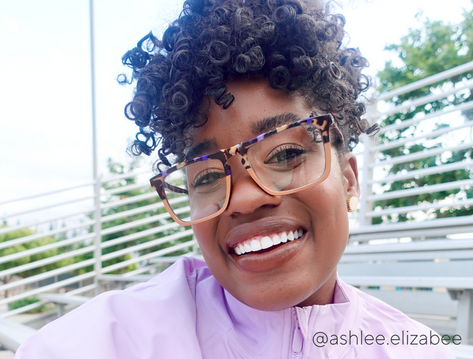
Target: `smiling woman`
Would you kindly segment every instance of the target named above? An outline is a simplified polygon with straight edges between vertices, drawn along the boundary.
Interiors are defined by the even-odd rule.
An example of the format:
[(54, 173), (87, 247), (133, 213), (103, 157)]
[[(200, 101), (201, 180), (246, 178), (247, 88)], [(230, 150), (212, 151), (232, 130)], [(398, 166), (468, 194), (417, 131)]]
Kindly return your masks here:
[[(82, 307), (43, 329), (24, 344), (17, 353), (17, 359), (144, 358), (432, 358), (454, 358), (446, 346), (389, 345), (390, 338), (406, 331), (418, 335), (431, 335), (430, 330), (387, 305), (347, 285), (337, 277), (337, 266), (348, 240), (348, 211), (353, 211), (360, 193), (356, 160), (352, 152), (361, 133), (374, 133), (378, 129), (363, 120), (364, 105), (357, 99), (369, 84), (361, 72), (367, 63), (358, 50), (343, 47), (345, 18), (330, 13), (330, 7), (321, 3), (292, 0), (187, 0), (180, 18), (172, 23), (161, 41), (150, 34), (124, 56), (123, 62), (133, 68), (133, 80), (137, 81), (134, 99), (126, 108), (127, 116), (140, 127), (131, 149), (134, 154), (158, 152), (160, 172), (150, 180), (172, 217), (181, 225), (192, 225), (205, 261), (184, 258), (150, 281), (123, 292), (110, 292), (99, 296)], [(190, 208), (190, 214), (182, 212), (183, 203)]]

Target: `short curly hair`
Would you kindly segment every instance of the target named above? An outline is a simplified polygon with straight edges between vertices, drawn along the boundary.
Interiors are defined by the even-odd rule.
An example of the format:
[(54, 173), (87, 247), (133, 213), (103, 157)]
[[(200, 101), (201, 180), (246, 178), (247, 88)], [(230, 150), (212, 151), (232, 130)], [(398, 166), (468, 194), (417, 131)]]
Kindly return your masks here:
[(357, 145), (361, 133), (374, 133), (377, 127), (360, 118), (365, 112), (365, 105), (358, 99), (360, 94), (369, 88), (369, 79), (360, 72), (369, 65), (358, 49), (342, 47), (345, 20), (342, 15), (330, 13), (330, 7), (316, 0), (311, 3), (298, 0), (185, 0), (180, 16), (167, 28), (161, 41), (150, 33), (138, 42), (137, 46), (123, 55), (122, 62), (133, 69), (130, 81), (124, 74), (119, 76), (119, 82), (126, 83), (137, 81), (133, 100), (125, 108), (125, 115), (139, 127), (139, 131), (129, 149), (133, 155), (150, 154), (157, 148), (161, 162), (170, 166), (168, 154), (178, 161), (184, 160), (184, 152), (192, 140), (187, 134), (192, 127), (204, 124), (206, 120), (205, 111), (201, 109), (204, 96), (208, 96), (225, 109), (231, 106), (234, 96), (226, 90), (226, 81), (233, 77), (264, 75), (273, 88), (300, 93), (312, 105), (323, 111), (332, 113), (337, 121), (345, 139), (342, 151), (349, 151)]

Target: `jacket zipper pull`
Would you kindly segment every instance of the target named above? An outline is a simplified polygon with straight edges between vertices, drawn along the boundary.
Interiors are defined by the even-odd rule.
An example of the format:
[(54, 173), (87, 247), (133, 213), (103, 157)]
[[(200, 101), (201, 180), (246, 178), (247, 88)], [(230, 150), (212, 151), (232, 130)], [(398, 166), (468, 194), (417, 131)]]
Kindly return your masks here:
[(302, 335), (299, 324), (296, 310), (294, 307), (294, 316), (296, 323), (294, 331), (292, 346), (292, 350), (296, 353), (300, 353), (302, 350), (302, 343), (303, 345)]

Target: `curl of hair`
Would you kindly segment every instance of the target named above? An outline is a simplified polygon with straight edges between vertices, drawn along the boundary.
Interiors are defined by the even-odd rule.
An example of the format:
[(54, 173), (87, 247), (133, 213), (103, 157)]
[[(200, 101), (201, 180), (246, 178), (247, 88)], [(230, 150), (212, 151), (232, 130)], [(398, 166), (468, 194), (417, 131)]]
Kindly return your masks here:
[(344, 141), (336, 142), (343, 151), (350, 150), (355, 146), (361, 133), (371, 134), (377, 132), (377, 125), (371, 126), (362, 117), (365, 112), (365, 105), (357, 99), (369, 86), (369, 80), (361, 71), (369, 65), (358, 49), (343, 47), (345, 18), (341, 15), (329, 14), (329, 8), (317, 0), (306, 3), (302, 0), (187, 0), (178, 19), (172, 22), (159, 41), (151, 32), (138, 42), (136, 46), (122, 57), (123, 64), (133, 69), (131, 80), (124, 75), (119, 76), (119, 83), (129, 83), (136, 81), (136, 89), (133, 100), (125, 107), (125, 115), (139, 127), (139, 131), (129, 150), (133, 155), (150, 154), (157, 148), (160, 164), (171, 165), (168, 156), (173, 155), (174, 160), (184, 160), (184, 150), (191, 144), (190, 132), (193, 127), (201, 126), (207, 122), (205, 114), (206, 96), (224, 108), (230, 107), (235, 97), (227, 91), (225, 83), (230, 77), (263, 75), (267, 77), (270, 85), (274, 88), (300, 93), (315, 108), (333, 114), (343, 134)]

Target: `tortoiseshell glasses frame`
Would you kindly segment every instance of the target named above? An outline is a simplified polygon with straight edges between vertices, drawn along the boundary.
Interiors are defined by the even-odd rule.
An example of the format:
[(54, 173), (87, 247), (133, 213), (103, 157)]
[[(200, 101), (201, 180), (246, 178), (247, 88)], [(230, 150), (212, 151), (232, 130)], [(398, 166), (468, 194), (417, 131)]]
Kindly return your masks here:
[[(307, 188), (320, 183), (328, 177), (331, 167), (331, 154), (330, 131), (332, 126), (343, 141), (343, 136), (332, 114), (325, 114), (323, 115), (312, 116), (273, 129), (257, 136), (256, 137), (226, 149), (222, 149), (214, 153), (194, 158), (191, 160), (177, 164), (155, 176), (150, 179), (150, 184), (157, 192), (170, 215), (179, 225), (193, 225), (216, 217), (225, 211), (230, 200), (231, 188), (231, 169), (228, 160), (232, 157), (238, 154), (242, 157), (241, 162), (253, 180), (266, 192), (271, 195), (286, 195), (301, 191)], [(320, 131), (325, 154), (325, 162), (323, 174), (315, 182), (296, 188), (284, 191), (275, 191), (262, 184), (254, 172), (248, 159), (248, 150), (253, 146), (263, 140), (287, 130), (304, 125), (312, 125)], [(188, 194), (188, 191), (184, 188), (177, 187), (169, 183), (165, 182), (165, 178), (174, 172), (196, 163), (208, 160), (217, 160), (221, 162), (224, 172), (226, 183), (226, 193), (225, 202), (218, 211), (206, 217), (193, 221), (183, 221), (177, 217), (170, 205), (165, 192), (165, 188), (175, 193)]]

